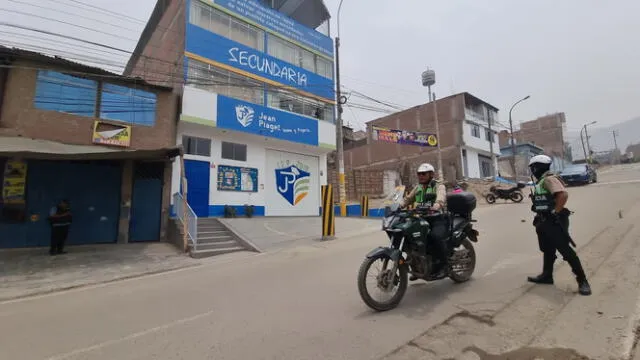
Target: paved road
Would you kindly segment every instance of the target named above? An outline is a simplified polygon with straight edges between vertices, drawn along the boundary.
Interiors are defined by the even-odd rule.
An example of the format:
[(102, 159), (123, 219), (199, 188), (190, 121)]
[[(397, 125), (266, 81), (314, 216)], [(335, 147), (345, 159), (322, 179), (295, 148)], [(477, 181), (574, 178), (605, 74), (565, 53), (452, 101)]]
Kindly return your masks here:
[[(463, 308), (489, 306), (523, 290), (525, 275), (541, 270), (528, 204), (499, 204), (494, 206), (480, 208), (476, 215), (481, 236), (477, 247), (478, 261), (474, 280), (462, 285), (454, 285), (449, 280), (428, 284), (419, 281), (411, 286), (399, 308), (383, 314), (371, 313), (361, 301), (356, 291), (355, 274), (366, 251), (385, 242), (384, 234), (378, 232), (328, 243), (301, 242), (295, 247), (258, 255), (233, 254), (207, 266), (19, 301), (0, 303), (0, 348), (4, 359), (296, 359), (374, 359), (387, 353)], [(573, 218), (573, 234), (579, 245), (585, 243), (640, 200), (640, 168), (635, 165), (600, 173), (599, 184), (571, 189), (570, 205), (576, 212)], [(567, 283), (564, 287), (574, 289), (575, 285)]]

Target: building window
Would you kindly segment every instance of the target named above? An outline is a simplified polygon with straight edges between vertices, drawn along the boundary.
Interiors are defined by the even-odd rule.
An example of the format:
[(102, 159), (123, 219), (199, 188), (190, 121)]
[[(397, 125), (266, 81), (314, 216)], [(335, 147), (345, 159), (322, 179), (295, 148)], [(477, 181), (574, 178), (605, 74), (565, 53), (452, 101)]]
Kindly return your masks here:
[(98, 82), (53, 71), (44, 70), (40, 70), (37, 75), (36, 84), (36, 90), (34, 100), (34, 107), (38, 109), (61, 112), (82, 116), (93, 117), (96, 115), (96, 105)]
[(268, 54), (274, 57), (327, 78), (333, 78), (333, 62), (315, 54), (290, 42), (269, 33), (268, 38)]
[(333, 122), (333, 105), (327, 104), (310, 99), (302, 97), (286, 91), (275, 89), (268, 89), (268, 106), (270, 107), (292, 112), (325, 121)]
[(260, 51), (264, 51), (264, 31), (256, 27), (235, 18), (199, 1), (192, 1), (190, 12), (190, 23), (210, 31), (219, 35)]
[(490, 129), (485, 129), (485, 137), (486, 141), (488, 141), (493, 143), (494, 141), (494, 136), (495, 134), (491, 131), (488, 130)]
[(222, 142), (221, 157), (224, 159), (239, 161), (247, 161), (247, 145), (228, 142)]
[(209, 139), (202, 138), (183, 135), (182, 139), (182, 143), (184, 150), (186, 154), (202, 156), (209, 157), (211, 154), (211, 140)]
[(127, 87), (105, 83), (103, 85), (101, 97), (100, 118), (119, 121), (134, 125), (150, 126), (154, 126), (155, 122), (157, 97), (155, 93)]
[(257, 104), (264, 105), (264, 87), (262, 83), (251, 79), (247, 77), (236, 74), (193, 59), (188, 59), (188, 76), (187, 83), (201, 89), (234, 98)]
[(480, 138), (480, 126), (475, 124), (471, 124), (471, 134), (473, 137)]

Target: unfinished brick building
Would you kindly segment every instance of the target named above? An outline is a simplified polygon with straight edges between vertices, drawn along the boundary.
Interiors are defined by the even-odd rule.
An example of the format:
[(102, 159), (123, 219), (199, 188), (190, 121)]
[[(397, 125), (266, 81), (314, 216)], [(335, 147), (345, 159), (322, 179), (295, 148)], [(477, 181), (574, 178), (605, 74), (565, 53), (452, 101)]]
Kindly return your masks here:
[[(426, 162), (438, 165), (436, 148), (397, 144), (372, 140), (372, 126), (413, 131), (435, 133), (434, 103), (427, 103), (367, 123), (367, 143), (344, 150), (345, 166), (348, 196), (349, 200), (356, 200), (360, 194), (373, 196), (384, 193), (397, 183), (410, 184), (416, 181), (415, 172), (419, 164)], [(436, 101), (438, 115), (442, 156), (443, 172), (445, 180), (450, 182), (466, 177), (475, 178), (494, 176), (496, 158), (499, 154), (499, 147), (495, 140), (497, 133), (495, 126), (498, 119), (497, 108), (466, 92), (449, 96)], [(335, 160), (329, 157), (329, 179), (337, 188), (337, 177), (332, 175), (331, 168), (335, 166)], [(493, 147), (493, 161), (490, 153)], [(491, 126), (487, 119), (492, 119)]]
[[(560, 112), (540, 117), (534, 120), (528, 121), (520, 124), (520, 129), (513, 132), (516, 144), (530, 143), (542, 148), (547, 155), (562, 159), (568, 159), (567, 146), (565, 142), (565, 136), (567, 132), (566, 118), (564, 113)], [(509, 132), (504, 130), (499, 133), (500, 147), (510, 146), (509, 137)]]

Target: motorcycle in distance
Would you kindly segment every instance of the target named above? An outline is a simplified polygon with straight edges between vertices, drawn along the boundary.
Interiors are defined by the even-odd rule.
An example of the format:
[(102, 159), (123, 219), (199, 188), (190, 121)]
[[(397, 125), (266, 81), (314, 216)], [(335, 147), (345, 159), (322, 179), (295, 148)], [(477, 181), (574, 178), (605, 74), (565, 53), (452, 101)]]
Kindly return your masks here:
[[(381, 229), (386, 232), (390, 242), (388, 246), (375, 248), (367, 254), (359, 269), (357, 282), (360, 295), (365, 304), (376, 311), (387, 311), (397, 307), (407, 290), (409, 274), (427, 281), (441, 280), (447, 277), (457, 283), (469, 281), (475, 269), (476, 255), (472, 242), (477, 242), (478, 234), (477, 230), (473, 229), (471, 215), (476, 206), (476, 199), (472, 192), (455, 193), (447, 195), (447, 212), (419, 208), (408, 210), (399, 209), (405, 186), (401, 186), (391, 195), (392, 201), (391, 206), (386, 207)], [(449, 266), (444, 276), (439, 277), (434, 272), (435, 259), (434, 255), (436, 250), (430, 240), (430, 220), (438, 218), (447, 225), (447, 248), (449, 256)], [(375, 300), (365, 280), (374, 279), (373, 289), (387, 296), (386, 300)], [(378, 274), (368, 274), (374, 268), (378, 270)]]
[(516, 203), (521, 202), (524, 198), (522, 191), (526, 184), (522, 182), (518, 182), (517, 185), (512, 187), (508, 189), (499, 189), (495, 186), (491, 186), (487, 195), (485, 195), (485, 199), (488, 204), (495, 204), (496, 199), (500, 199), (511, 200)]

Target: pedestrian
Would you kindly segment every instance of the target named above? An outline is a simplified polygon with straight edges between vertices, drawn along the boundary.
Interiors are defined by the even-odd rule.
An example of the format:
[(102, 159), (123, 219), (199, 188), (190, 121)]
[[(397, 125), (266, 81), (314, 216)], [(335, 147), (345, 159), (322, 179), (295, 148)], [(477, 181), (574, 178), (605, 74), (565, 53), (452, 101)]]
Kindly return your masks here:
[(66, 200), (61, 200), (59, 204), (51, 209), (49, 219), (51, 227), (51, 234), (50, 255), (53, 256), (66, 253), (64, 250), (64, 246), (67, 239), (70, 226), (72, 222), (72, 217), (70, 209), (70, 203)]
[(533, 224), (535, 226), (540, 250), (543, 254), (543, 270), (540, 275), (533, 277), (528, 277), (528, 281), (537, 284), (553, 284), (553, 268), (556, 257), (557, 250), (569, 264), (576, 278), (580, 295), (591, 295), (591, 289), (579, 257), (571, 245), (576, 246), (569, 234), (569, 216), (571, 212), (565, 207), (568, 199), (568, 193), (564, 185), (557, 175), (550, 172), (552, 159), (545, 155), (538, 155), (531, 158), (529, 165), (531, 172), (537, 181), (532, 197), (532, 209), (536, 214)]

